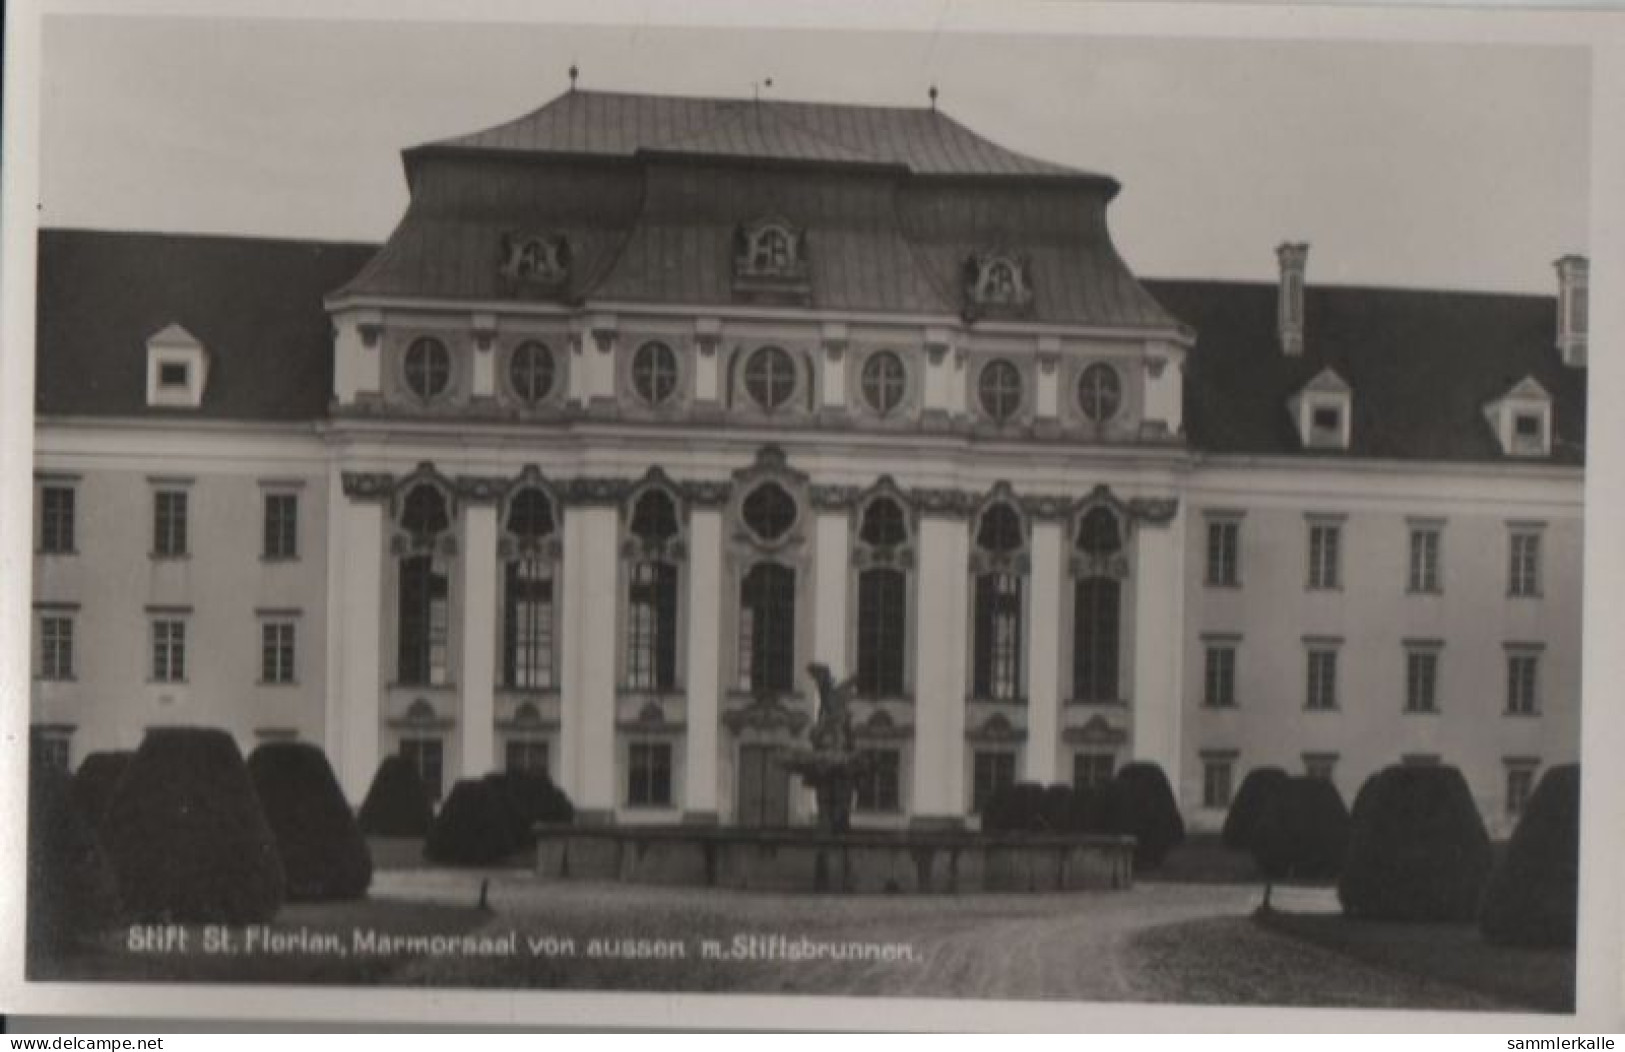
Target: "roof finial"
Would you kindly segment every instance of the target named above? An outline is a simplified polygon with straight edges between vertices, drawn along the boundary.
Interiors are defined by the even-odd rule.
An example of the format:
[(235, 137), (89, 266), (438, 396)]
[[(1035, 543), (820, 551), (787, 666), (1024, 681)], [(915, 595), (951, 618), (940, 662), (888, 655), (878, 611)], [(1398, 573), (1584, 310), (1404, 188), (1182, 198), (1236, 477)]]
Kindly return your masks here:
[(928, 93), (930, 101), (930, 107), (933, 112), (937, 110), (938, 89), (936, 83), (931, 83)]
[(574, 60), (568, 70), (570, 85), (570, 91), (575, 93), (577, 79), (579, 74), (579, 70)]
[(762, 80), (752, 82), (753, 94), (753, 101), (759, 102), (762, 88), (770, 88), (774, 85), (771, 77), (767, 77)]

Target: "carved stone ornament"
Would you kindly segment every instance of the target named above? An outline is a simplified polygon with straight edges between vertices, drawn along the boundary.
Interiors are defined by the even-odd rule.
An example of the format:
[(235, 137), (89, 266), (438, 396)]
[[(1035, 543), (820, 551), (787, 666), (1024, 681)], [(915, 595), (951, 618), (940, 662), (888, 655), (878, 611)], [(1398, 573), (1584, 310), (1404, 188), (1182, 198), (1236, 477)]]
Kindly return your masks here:
[(965, 306), (968, 313), (995, 312), (1021, 312), (1030, 306), (1033, 296), (1029, 259), (1024, 256), (989, 251), (975, 254), (965, 261), (962, 271)]
[(677, 488), (682, 498), (691, 505), (697, 507), (716, 508), (725, 506), (732, 495), (732, 485), (724, 481), (690, 481), (679, 484)]
[(626, 498), (634, 484), (631, 480), (608, 477), (578, 477), (558, 483), (559, 494), (566, 503), (585, 505), (619, 504)]
[(347, 472), (342, 473), (342, 485), (345, 496), (355, 499), (387, 499), (393, 495), (396, 482), (394, 476), (386, 472)]
[(569, 279), (574, 253), (571, 244), (564, 234), (552, 232), (534, 233), (511, 232), (501, 235), (499, 274), (515, 287), (557, 288), (563, 286)]
[(997, 713), (987, 717), (978, 727), (966, 731), (967, 739), (983, 743), (1015, 743), (1024, 742), (1028, 736), (1025, 728), (1015, 727), (1006, 715)]
[(970, 571), (977, 576), (992, 573), (996, 573), (1025, 576), (1031, 573), (1031, 559), (1029, 554), (1024, 551), (1006, 554), (989, 552), (973, 547), (969, 561)]
[(1165, 525), (1172, 521), (1178, 510), (1178, 498), (1169, 497), (1165, 498), (1133, 498), (1128, 503), (1128, 513), (1135, 521), (1156, 525)]
[(1093, 716), (1080, 727), (1069, 727), (1062, 731), (1062, 741), (1071, 744), (1118, 745), (1126, 743), (1128, 736), (1126, 731), (1115, 727), (1103, 716), (1098, 714)]
[(510, 488), (510, 480), (500, 476), (484, 476), (460, 475), (455, 478), (455, 486), (458, 496), (469, 501), (494, 502), (500, 500)]
[(645, 733), (676, 732), (683, 730), (684, 722), (679, 720), (669, 720), (662, 705), (658, 701), (650, 700), (642, 706), (634, 718), (617, 720), (617, 729), (625, 731)]
[(965, 491), (942, 488), (924, 488), (912, 490), (912, 495), (915, 506), (921, 514), (928, 514), (967, 517), (976, 511), (978, 503), (978, 495)]
[(834, 511), (850, 509), (865, 491), (861, 487), (853, 485), (831, 484), (815, 484), (809, 487), (809, 499), (815, 510)]
[(881, 709), (876, 709), (867, 719), (853, 727), (853, 737), (860, 741), (897, 741), (908, 740), (913, 737), (913, 724), (896, 722), (888, 713)]
[(1024, 495), (1016, 498), (1017, 504), (1030, 519), (1039, 520), (1058, 521), (1066, 519), (1072, 513), (1074, 505), (1072, 499), (1054, 495)]
[(734, 271), (736, 278), (747, 280), (777, 279), (794, 281), (807, 279), (808, 266), (805, 233), (782, 218), (766, 217), (736, 227), (734, 242)]
[(1123, 553), (1115, 553), (1108, 555), (1093, 555), (1074, 551), (1070, 561), (1072, 577), (1081, 578), (1097, 577), (1124, 580), (1129, 577), (1129, 560)]
[(769, 733), (779, 732), (794, 736), (799, 735), (809, 724), (811, 717), (805, 710), (787, 704), (776, 695), (757, 697), (748, 705), (725, 712), (722, 717), (724, 725), (735, 735), (750, 731)]

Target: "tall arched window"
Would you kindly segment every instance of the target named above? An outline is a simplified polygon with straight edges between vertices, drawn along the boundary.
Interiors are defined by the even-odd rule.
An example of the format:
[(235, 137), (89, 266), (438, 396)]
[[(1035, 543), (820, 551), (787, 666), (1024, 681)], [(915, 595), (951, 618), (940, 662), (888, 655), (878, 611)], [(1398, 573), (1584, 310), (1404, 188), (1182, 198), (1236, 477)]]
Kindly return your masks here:
[(439, 536), (449, 528), (450, 516), (445, 496), (436, 486), (423, 481), (412, 488), (402, 503), (399, 525), (409, 538), (409, 552), (398, 561), (397, 680), (405, 684), (444, 684), (449, 678), (449, 576), (437, 551)]
[(508, 688), (546, 690), (557, 687), (555, 652), (555, 560), (549, 543), (557, 533), (552, 503), (542, 489), (530, 487), (519, 490), (509, 501), (505, 525), (515, 556), (506, 562), (503, 613), (503, 682)]
[(625, 676), (628, 689), (668, 692), (677, 688), (678, 606), (679, 568), (673, 557), (673, 546), (681, 531), (675, 500), (664, 489), (649, 488), (639, 496), (633, 506), (628, 527), (634, 553), (629, 568), (627, 603)]
[(1121, 629), (1121, 582), (1107, 571), (1122, 549), (1121, 529), (1116, 515), (1109, 508), (1097, 507), (1087, 512), (1079, 524), (1075, 546), (1085, 559), (1085, 567), (1074, 583), (1073, 659), (1073, 700), (1092, 702), (1119, 701), (1119, 677)]
[(892, 496), (878, 496), (863, 508), (854, 554), (859, 566), (857, 578), (857, 691), (862, 697), (899, 697), (907, 692), (908, 561), (903, 552), (909, 540), (908, 520), (900, 503)]
[(739, 687), (754, 694), (791, 692), (794, 687), (796, 574), (794, 569), (775, 562), (758, 562), (746, 573), (741, 583), (739, 646)]
[(982, 513), (976, 530), (973, 662), (973, 694), (986, 700), (1009, 701), (1023, 698), (1023, 614), (1024, 580), (1022, 555), (1026, 547), (1020, 514), (1008, 503), (1001, 500), (988, 506)]

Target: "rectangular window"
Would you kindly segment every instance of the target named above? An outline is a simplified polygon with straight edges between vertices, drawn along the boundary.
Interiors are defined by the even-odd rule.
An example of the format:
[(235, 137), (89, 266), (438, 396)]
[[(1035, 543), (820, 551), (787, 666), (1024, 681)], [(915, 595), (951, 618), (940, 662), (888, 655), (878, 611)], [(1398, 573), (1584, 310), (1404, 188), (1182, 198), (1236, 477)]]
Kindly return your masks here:
[(1073, 699), (1085, 702), (1114, 702), (1119, 700), (1118, 669), (1119, 665), (1121, 586), (1117, 580), (1104, 577), (1085, 577), (1077, 581), (1074, 591)]
[(901, 570), (884, 568), (862, 570), (858, 578), (857, 669), (857, 690), (860, 696), (871, 698), (900, 697), (905, 693), (907, 602), (907, 574)]
[(1081, 790), (1101, 787), (1111, 782), (1115, 774), (1115, 753), (1087, 751), (1073, 754), (1073, 785), (1076, 790)]
[(59, 771), (65, 774), (71, 772), (71, 731), (54, 728), (32, 727), (30, 733), (30, 763), (36, 767)]
[(1437, 527), (1412, 527), (1410, 534), (1408, 591), (1415, 593), (1438, 593), (1442, 591), (1439, 564), (1440, 543), (1441, 533)]
[(263, 557), (267, 559), (292, 559), (297, 557), (298, 509), (298, 498), (296, 494), (282, 493), (267, 493), (264, 498)]
[(443, 742), (438, 738), (402, 738), (399, 752), (416, 771), (432, 800), (438, 801), (443, 793)]
[(549, 742), (545, 739), (533, 738), (509, 739), (505, 746), (505, 769), (511, 772), (521, 772), (547, 775), (549, 771)]
[(629, 747), (629, 763), (628, 806), (641, 807), (669, 807), (672, 802), (672, 751), (670, 743), (632, 743)]
[(1527, 531), (1516, 531), (1510, 534), (1509, 547), (1510, 558), (1508, 591), (1511, 596), (1538, 596), (1540, 592), (1540, 550), (1541, 536), (1539, 532)]
[(1015, 574), (995, 572), (981, 574), (976, 579), (975, 616), (974, 693), (978, 699), (1012, 701), (1022, 698), (1022, 630), (1023, 578)]
[(1539, 654), (1526, 651), (1514, 651), (1507, 654), (1507, 703), (1506, 712), (1511, 715), (1535, 715), (1539, 714), (1538, 681)]
[(1233, 757), (1206, 757), (1203, 761), (1204, 780), (1203, 785), (1203, 807), (1213, 809), (1229, 808), (1232, 792), (1232, 780), (1234, 761)]
[(1413, 646), (1406, 649), (1406, 678), (1405, 711), (1409, 713), (1437, 713), (1437, 687), (1439, 656), (1437, 648)]
[(266, 621), (261, 624), (261, 682), (265, 684), (282, 685), (295, 683), (295, 624), (291, 621)]
[(796, 570), (778, 563), (762, 562), (752, 567), (742, 581), (738, 649), (740, 688), (753, 694), (794, 692), (796, 679), (795, 658), (795, 612)]
[(40, 506), (41, 512), (39, 542), (39, 549), (42, 553), (55, 554), (69, 554), (75, 551), (75, 509), (76, 491), (71, 486), (45, 485), (40, 490)]
[(973, 785), (972, 812), (980, 814), (988, 799), (995, 791), (1015, 783), (1015, 753), (1007, 750), (977, 750), (973, 756)]
[(187, 364), (182, 362), (161, 362), (158, 368), (158, 384), (163, 387), (187, 387), (189, 380), (189, 370)]
[(398, 678), (402, 684), (444, 684), (447, 680), (449, 647), (448, 578), (430, 555), (417, 555), (400, 559), (398, 607)]
[(1312, 523), (1310, 527), (1308, 587), (1312, 589), (1335, 589), (1340, 587), (1340, 525), (1324, 523)]
[(1204, 704), (1210, 707), (1229, 708), (1236, 704), (1235, 691), (1236, 647), (1231, 643), (1209, 643), (1206, 648)]
[(1508, 760), (1506, 764), (1506, 810), (1508, 815), (1516, 817), (1522, 814), (1535, 787), (1538, 762), (1529, 760)]
[(1232, 519), (1210, 519), (1207, 525), (1207, 583), (1211, 586), (1233, 587), (1239, 585), (1239, 522)]
[(71, 680), (74, 676), (74, 621), (69, 615), (49, 614), (40, 617), (38, 622), (40, 646), (39, 663), (39, 678), (45, 680)]
[(895, 813), (901, 810), (899, 791), (900, 783), (900, 752), (895, 749), (875, 749), (862, 752), (863, 763), (856, 787), (855, 810), (876, 813)]
[(186, 621), (178, 619), (159, 618), (152, 622), (152, 650), (153, 654), (152, 679), (157, 682), (183, 682), (186, 677)]
[(1305, 776), (1311, 778), (1327, 781), (1333, 781), (1338, 754), (1334, 753), (1307, 753), (1303, 756)]
[(1313, 710), (1332, 710), (1337, 708), (1337, 673), (1338, 651), (1332, 647), (1311, 647), (1307, 655), (1307, 691), (1306, 708)]
[(555, 687), (554, 643), (553, 568), (550, 560), (526, 558), (508, 562), (505, 570), (503, 641), (503, 682), (508, 688), (545, 690)]
[(178, 557), (187, 555), (187, 518), (188, 492), (177, 490), (160, 490), (155, 493), (155, 527), (153, 551), (159, 557)]

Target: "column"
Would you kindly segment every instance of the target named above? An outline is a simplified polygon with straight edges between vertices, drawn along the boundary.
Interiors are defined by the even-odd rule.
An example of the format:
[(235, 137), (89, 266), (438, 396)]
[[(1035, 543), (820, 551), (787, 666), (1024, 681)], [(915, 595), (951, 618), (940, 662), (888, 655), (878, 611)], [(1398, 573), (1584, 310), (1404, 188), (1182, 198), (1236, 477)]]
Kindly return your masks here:
[(616, 507), (579, 505), (569, 508), (565, 514), (564, 569), (564, 621), (566, 630), (561, 682), (561, 778), (583, 821), (612, 820), (616, 800), (615, 773), (615, 652), (618, 581), (618, 519)]
[(688, 567), (686, 746), (684, 821), (696, 823), (714, 823), (718, 820), (719, 646), (722, 582), (721, 557), (722, 535), (722, 513), (719, 509), (695, 507), (690, 514), (689, 525), (690, 545)]
[(1060, 685), (1060, 659), (1059, 616), (1061, 605), (1063, 529), (1059, 522), (1034, 522), (1031, 533), (1031, 571), (1027, 581), (1030, 589), (1027, 642), (1028, 738), (1025, 757), (1025, 779), (1048, 785), (1057, 781)]
[(814, 625), (813, 660), (827, 665), (838, 682), (853, 673), (847, 655), (847, 597), (850, 555), (850, 514), (843, 509), (819, 512), (816, 517), (814, 567)]
[(497, 581), (497, 542), (496, 509), (493, 503), (470, 500), (465, 502), (462, 548), (463, 570), (462, 622), (460, 675), (462, 700), (461, 729), (461, 777), (478, 778), (492, 769), (495, 755), (494, 717)]
[(1177, 793), (1180, 783), (1180, 749), (1183, 636), (1183, 515), (1176, 512), (1170, 520), (1160, 522), (1140, 518), (1135, 527), (1134, 705), (1133, 724), (1133, 759), (1153, 762), (1161, 766)]
[(328, 566), (328, 681), (326, 705), (327, 752), (347, 797), (358, 805), (369, 788), (379, 762), (381, 638), (383, 544), (386, 526), (385, 507), (379, 496), (352, 496), (337, 472), (330, 487), (330, 516)]
[(913, 795), (914, 822), (923, 825), (960, 825), (967, 809), (964, 790), (966, 683), (966, 654), (969, 626), (967, 604), (968, 582), (968, 529), (963, 517), (925, 514), (921, 519), (917, 634), (925, 660), (919, 662), (916, 696)]

